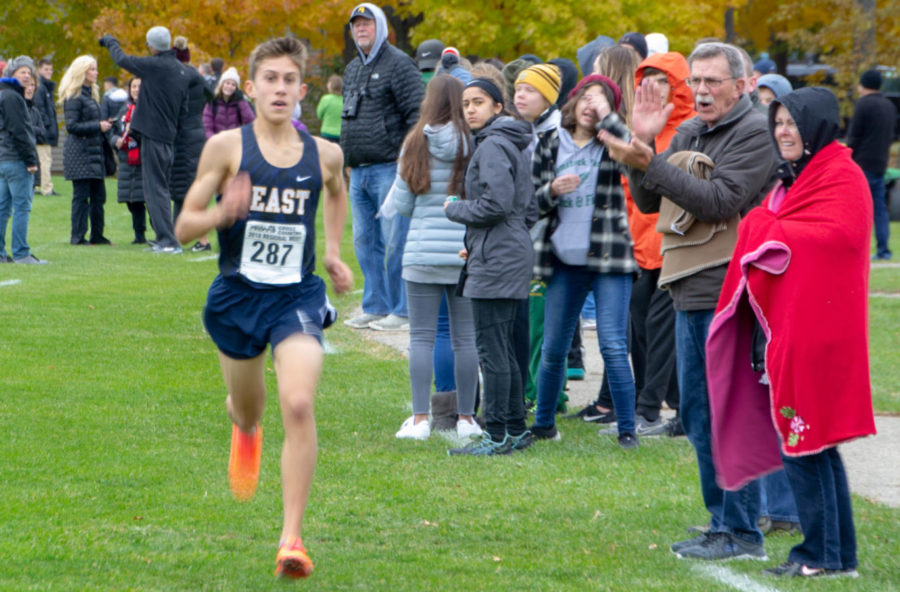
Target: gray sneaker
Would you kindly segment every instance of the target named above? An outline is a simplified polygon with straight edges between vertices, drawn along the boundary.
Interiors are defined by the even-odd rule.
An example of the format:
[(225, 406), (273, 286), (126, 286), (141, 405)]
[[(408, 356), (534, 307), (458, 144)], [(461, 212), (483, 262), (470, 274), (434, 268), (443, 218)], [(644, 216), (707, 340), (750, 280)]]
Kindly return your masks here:
[(616, 424), (612, 426), (607, 428), (602, 428), (597, 431), (599, 436), (618, 436), (618, 428)]
[(4, 252), (3, 252), (1, 253), (0, 254), (0, 263), (12, 263), (15, 261), (9, 255)]
[(672, 552), (677, 554), (680, 550), (697, 545), (706, 540), (707, 536), (707, 532), (702, 532), (694, 537), (674, 543), (669, 547)]
[[(644, 437), (648, 435), (654, 435), (653, 433), (648, 434), (648, 432), (663, 428), (663, 422), (661, 417), (659, 417), (653, 422), (646, 420), (641, 414), (636, 414), (635, 419), (635, 434), (640, 437)], [(618, 436), (618, 425), (614, 425), (610, 427), (598, 430), (598, 435), (605, 436), (607, 435)]]
[(696, 559), (709, 561), (739, 559), (746, 559), (764, 561), (768, 560), (762, 543), (752, 543), (739, 538), (729, 533), (720, 532), (706, 534), (705, 540), (696, 545), (685, 547), (676, 551), (677, 557), (683, 559)]
[(14, 260), (15, 264), (44, 265), (48, 264), (48, 261), (39, 259), (32, 254), (27, 255), (27, 256)]
[(636, 423), (635, 430), (637, 435), (641, 437), (656, 437), (664, 435), (666, 432), (666, 426), (661, 416), (654, 421), (650, 421), (644, 418), (642, 415), (638, 414), (636, 418)]
[(511, 446), (513, 441), (507, 434), (502, 442), (497, 442), (492, 439), (489, 434), (485, 433), (480, 439), (475, 440), (463, 447), (448, 450), (448, 455), (454, 456), (461, 455), (482, 456), (507, 455), (512, 452)]
[(164, 246), (161, 244), (157, 243), (144, 250), (158, 254), (182, 254), (182, 249), (180, 245), (172, 245)]
[(379, 320), (372, 321), (368, 326), (371, 329), (378, 331), (400, 331), (407, 330), (409, 326), (408, 318), (398, 316), (391, 314)]
[(345, 320), (343, 324), (355, 329), (361, 329), (368, 328), (370, 323), (385, 318), (386, 315), (380, 315), (368, 313), (363, 313), (355, 317)]

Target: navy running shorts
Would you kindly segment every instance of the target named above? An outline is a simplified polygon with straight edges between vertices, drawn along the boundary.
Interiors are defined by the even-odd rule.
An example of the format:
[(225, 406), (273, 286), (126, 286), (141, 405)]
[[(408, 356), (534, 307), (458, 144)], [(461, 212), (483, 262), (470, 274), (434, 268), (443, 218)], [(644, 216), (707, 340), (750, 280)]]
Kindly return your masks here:
[(231, 279), (218, 275), (210, 287), (202, 319), (207, 331), (218, 348), (227, 356), (236, 359), (252, 359), (264, 351), (269, 343), (273, 349), (281, 342), (296, 333), (314, 336), (321, 344), (323, 329), (333, 323), (337, 314), (328, 301), (324, 280), (314, 275), (307, 275), (300, 284), (270, 289), (255, 288), (238, 279)]

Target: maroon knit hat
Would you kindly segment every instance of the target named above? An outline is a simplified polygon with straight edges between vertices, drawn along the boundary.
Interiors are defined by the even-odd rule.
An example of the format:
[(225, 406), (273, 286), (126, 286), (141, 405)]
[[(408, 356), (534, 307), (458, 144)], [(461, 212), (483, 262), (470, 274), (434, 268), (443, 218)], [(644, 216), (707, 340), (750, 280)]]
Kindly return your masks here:
[(567, 100), (571, 100), (580, 90), (589, 85), (596, 84), (601, 84), (609, 88), (613, 95), (614, 99), (613, 111), (618, 111), (621, 105), (622, 97), (621, 91), (618, 85), (612, 80), (604, 75), (596, 74), (591, 74), (583, 78), (569, 93)]
[(191, 54), (189, 48), (179, 49), (176, 48), (175, 51), (176, 58), (182, 63), (190, 63), (191, 59)]

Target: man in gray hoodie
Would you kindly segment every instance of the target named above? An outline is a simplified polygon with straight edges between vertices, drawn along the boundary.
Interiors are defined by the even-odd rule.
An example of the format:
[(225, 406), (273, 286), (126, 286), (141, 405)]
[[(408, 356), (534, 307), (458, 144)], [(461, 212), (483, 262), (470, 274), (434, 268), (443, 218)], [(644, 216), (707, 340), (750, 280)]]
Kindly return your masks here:
[(364, 277), (362, 314), (344, 322), (351, 327), (396, 330), (408, 327), (405, 292), (401, 277), (403, 251), (410, 220), (401, 216), (385, 219), (376, 216), (394, 180), (400, 148), (408, 131), (418, 119), (420, 104), (424, 97), (424, 86), (415, 61), (388, 42), (387, 20), (382, 10), (373, 4), (363, 3), (352, 9), (350, 25), (358, 55), (348, 65), (343, 76), (343, 95), (344, 103), (340, 141), (347, 165), (351, 168), (349, 193), (352, 206), (354, 249)]

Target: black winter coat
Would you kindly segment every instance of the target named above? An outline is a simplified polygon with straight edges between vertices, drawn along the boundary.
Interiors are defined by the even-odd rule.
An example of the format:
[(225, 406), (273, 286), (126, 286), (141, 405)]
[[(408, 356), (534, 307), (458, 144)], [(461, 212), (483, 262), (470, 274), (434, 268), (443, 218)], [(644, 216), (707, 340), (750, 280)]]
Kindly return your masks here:
[(188, 88), (188, 110), (183, 112), (178, 124), (178, 132), (174, 145), (174, 161), (170, 181), (170, 194), (173, 201), (183, 201), (187, 192), (195, 178), (200, 156), (206, 139), (202, 115), (206, 100), (205, 80), (194, 67), (186, 66), (190, 80)]
[(24, 90), (18, 80), (11, 78), (2, 78), (0, 82), (0, 161), (22, 161), (28, 166), (38, 166), (38, 160), (35, 143), (34, 132), (24, 94)]
[[(117, 177), (117, 202), (121, 203), (130, 202), (145, 202), (142, 187), (142, 165), (128, 165), (128, 151), (124, 149), (115, 149), (116, 141), (124, 135), (125, 125), (123, 121), (124, 113), (116, 119), (109, 133), (109, 142), (111, 147), (117, 151), (118, 160)], [(127, 111), (130, 100), (125, 107)]]
[(353, 167), (365, 164), (372, 164), (396, 161), (405, 136), (418, 119), (420, 104), (424, 97), (424, 85), (417, 67), (412, 58), (385, 41), (376, 58), (366, 66), (358, 56), (348, 64), (343, 77), (343, 93), (345, 114), (354, 100), (353, 96), (358, 96), (357, 116), (350, 118), (343, 116), (340, 143), (348, 166)]
[(41, 114), (45, 129), (45, 143), (53, 146), (57, 146), (59, 137), (59, 131), (56, 107), (54, 100), (54, 94), (56, 85), (52, 80), (47, 80), (40, 76), (38, 76), (39, 83), (36, 89), (34, 97), (34, 102)]
[(177, 133), (177, 125), (183, 111), (187, 110), (187, 90), (191, 80), (188, 69), (176, 59), (174, 50), (167, 50), (148, 57), (141, 57), (125, 54), (116, 39), (107, 35), (100, 39), (100, 45), (107, 48), (113, 61), (120, 67), (134, 74), (142, 79), (139, 102), (140, 108), (135, 111), (132, 128), (141, 135), (156, 141), (173, 144)]
[(104, 179), (105, 175), (103, 144), (105, 137), (100, 128), (100, 105), (92, 98), (90, 86), (83, 86), (81, 94), (66, 100), (64, 104), (64, 112), (67, 135), (64, 145), (63, 156), (64, 175), (67, 180), (92, 179)]
[(34, 131), (35, 141), (37, 145), (47, 144), (46, 129), (41, 113), (33, 100), (30, 101), (26, 99), (26, 103), (28, 106)]

